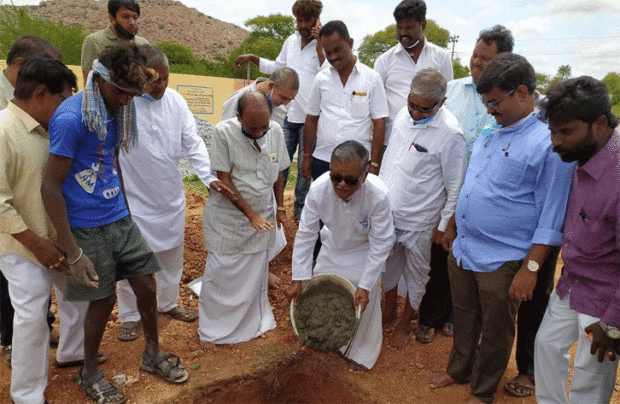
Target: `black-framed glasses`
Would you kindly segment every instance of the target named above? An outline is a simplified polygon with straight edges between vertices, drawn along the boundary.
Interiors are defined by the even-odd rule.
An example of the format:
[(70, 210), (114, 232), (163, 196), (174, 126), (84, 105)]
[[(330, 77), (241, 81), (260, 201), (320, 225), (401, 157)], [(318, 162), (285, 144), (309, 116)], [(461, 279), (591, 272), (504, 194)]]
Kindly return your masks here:
[(483, 101), (483, 103), (487, 109), (494, 109), (494, 110), (498, 108), (500, 103), (506, 98), (512, 96), (516, 90), (515, 88), (507, 93), (503, 96), (496, 100), (487, 101)]
[(353, 186), (357, 185), (359, 181), (359, 176), (358, 178), (347, 176), (338, 175), (330, 174), (330, 178), (333, 183), (337, 184), (344, 180), (345, 184), (349, 186)]
[(408, 101), (407, 99), (408, 105), (411, 109), (416, 110), (423, 114), (433, 112), (431, 111), (435, 110), (441, 101), (439, 101), (434, 105), (431, 107), (421, 107), (413, 103), (408, 99)]

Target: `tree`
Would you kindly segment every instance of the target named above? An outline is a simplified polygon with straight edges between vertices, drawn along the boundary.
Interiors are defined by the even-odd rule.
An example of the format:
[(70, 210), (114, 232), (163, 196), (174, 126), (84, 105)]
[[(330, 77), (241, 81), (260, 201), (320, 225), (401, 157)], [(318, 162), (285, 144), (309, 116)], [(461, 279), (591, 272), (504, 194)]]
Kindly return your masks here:
[(612, 97), (611, 101), (612, 105), (620, 105), (620, 74), (613, 72), (609, 72), (601, 81), (606, 84), (609, 92)]
[(453, 61), (453, 65), (454, 79), (457, 79), (466, 77), (470, 76), (471, 73), (469, 67), (462, 65), (460, 61), (460, 58), (456, 57), (455, 57)]
[(16, 40), (23, 35), (32, 35), (39, 36), (46, 39), (62, 52), (64, 63), (70, 65), (80, 65), (81, 61), (81, 50), (82, 44), (87, 34), (83, 32), (83, 27), (78, 24), (70, 26), (66, 26), (62, 24), (29, 16), (24, 8), (20, 8), (13, 6), (0, 7), (0, 59), (6, 59), (8, 52)]
[(541, 73), (536, 73), (536, 88), (539, 93), (544, 94), (547, 92), (550, 86), (551, 78), (549, 75)]
[(268, 38), (274, 38), (283, 42), (291, 35), (295, 32), (296, 28), (295, 22), (293, 18), (289, 16), (285, 16), (281, 14), (274, 14), (267, 16), (258, 16), (248, 20), (243, 24), (251, 30), (250, 38), (253, 40)]
[(572, 74), (572, 70), (570, 66), (568, 65), (561, 65), (558, 69), (556, 76), (557, 77), (562, 81), (566, 80), (570, 78)]

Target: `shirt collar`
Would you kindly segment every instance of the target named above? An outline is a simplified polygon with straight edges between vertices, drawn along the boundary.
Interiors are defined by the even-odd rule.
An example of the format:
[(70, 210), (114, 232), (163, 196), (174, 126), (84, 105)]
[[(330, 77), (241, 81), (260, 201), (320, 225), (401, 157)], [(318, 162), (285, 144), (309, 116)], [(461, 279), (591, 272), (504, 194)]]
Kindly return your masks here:
[(597, 181), (605, 172), (609, 171), (608, 166), (615, 163), (615, 164), (620, 166), (619, 162), (620, 148), (620, 135), (615, 129), (614, 131), (603, 148), (596, 153), (593, 157), (582, 166), (577, 169), (583, 171)]
[(13, 98), (14, 88), (6, 76), (6, 71), (2, 71), (1, 73), (0, 71), (0, 90), (9, 101)]
[(111, 40), (118, 40), (121, 39), (117, 36), (112, 28), (112, 25), (108, 25), (106, 29), (104, 31), (105, 35)]
[(21, 121), (28, 132), (32, 133), (36, 133), (41, 136), (47, 139), (48, 135), (47, 131), (32, 117), (29, 114), (12, 102), (9, 102), (7, 109), (10, 109), (13, 115), (14, 115)]

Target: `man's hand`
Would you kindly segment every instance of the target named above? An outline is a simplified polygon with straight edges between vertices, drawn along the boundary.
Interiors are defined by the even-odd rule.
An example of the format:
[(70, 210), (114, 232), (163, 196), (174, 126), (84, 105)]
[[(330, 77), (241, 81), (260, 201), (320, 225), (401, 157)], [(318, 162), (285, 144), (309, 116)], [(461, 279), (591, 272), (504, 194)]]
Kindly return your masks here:
[(433, 235), (432, 239), (431, 241), (436, 244), (441, 245), (442, 245), (442, 241), (444, 236), (444, 232), (440, 231), (437, 229), (435, 229)]
[(357, 307), (356, 308), (360, 305), (361, 309), (362, 314), (365, 310), (369, 301), (368, 292), (368, 291), (362, 288), (358, 287), (355, 294), (354, 303), (354, 307)]
[(81, 257), (74, 264), (70, 266), (72, 276), (80, 283), (81, 283), (92, 288), (98, 288), (99, 282), (98, 284), (99, 279), (97, 274), (92, 263), (89, 258), (85, 254), (81, 253)]
[(509, 296), (514, 299), (520, 302), (532, 299), (533, 290), (536, 284), (537, 278), (537, 273), (531, 271), (525, 266), (521, 266), (521, 267), (516, 274), (509, 290)]
[(304, 157), (302, 160), (302, 173), (303, 177), (310, 181), (311, 179), (312, 168), (311, 157)]
[(376, 167), (372, 164), (368, 166), (368, 172), (370, 173), (378, 176), (379, 174), (379, 167)]
[(250, 223), (254, 228), (259, 233), (272, 230), (274, 227), (272, 223), (260, 216), (260, 215), (256, 214), (250, 219)]
[(453, 243), (456, 238), (457, 234), (456, 235), (456, 230), (454, 227), (448, 226), (443, 234), (441, 241), (441, 244), (446, 252), (451, 252), (452, 247)]
[(32, 252), (40, 263), (45, 267), (51, 270), (55, 270), (67, 274), (70, 270), (68, 263), (62, 248), (59, 244), (54, 241), (41, 238), (38, 247)]
[(597, 358), (599, 362), (603, 362), (606, 355), (611, 361), (615, 361), (616, 357), (616, 354), (620, 354), (620, 340), (609, 338), (603, 330), (598, 322), (595, 322), (585, 328), (585, 331), (592, 343), (591, 346), (590, 353), (593, 355), (598, 352)]
[(237, 57), (234, 62), (234, 67), (237, 69), (241, 68), (244, 65), (249, 62), (251, 62), (257, 65), (258, 65), (258, 59), (255, 55), (251, 54), (244, 54)]
[(210, 184), (210, 189), (214, 190), (218, 192), (228, 199), (228, 200), (233, 201), (237, 200), (237, 197), (235, 191), (222, 182), (215, 180), (217, 181), (212, 181)]
[(279, 230), (283, 224), (286, 228), (288, 228), (288, 219), (285, 211), (278, 210), (276, 214), (276, 221), (277, 227)]
[(289, 301), (293, 301), (296, 306), (298, 303), (298, 299), (301, 294), (302, 290), (302, 281), (296, 280), (294, 280), (290, 286), (285, 290), (285, 294), (287, 297)]

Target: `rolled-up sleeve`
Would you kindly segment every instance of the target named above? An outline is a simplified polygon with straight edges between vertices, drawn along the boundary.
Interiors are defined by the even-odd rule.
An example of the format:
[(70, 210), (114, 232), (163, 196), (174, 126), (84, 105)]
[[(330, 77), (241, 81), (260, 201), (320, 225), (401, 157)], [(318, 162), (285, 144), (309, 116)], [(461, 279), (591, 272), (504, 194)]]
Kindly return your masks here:
[(28, 229), (23, 219), (15, 209), (12, 204), (13, 198), (13, 191), (9, 182), (11, 166), (11, 157), (13, 154), (10, 145), (6, 141), (6, 137), (0, 132), (0, 149), (3, 151), (0, 154), (0, 232), (4, 234), (14, 234), (22, 232)]
[(385, 118), (389, 116), (389, 112), (386, 93), (381, 77), (378, 75), (373, 75), (370, 103), (370, 113), (372, 119), (378, 119)]
[(549, 245), (557, 246), (561, 245), (563, 234), (569, 195), (571, 190), (574, 167), (572, 163), (564, 163), (552, 149), (548, 147), (543, 167), (539, 174), (537, 183), (534, 192), (535, 204), (538, 215), (538, 220), (537, 227), (533, 235), (532, 244)]

